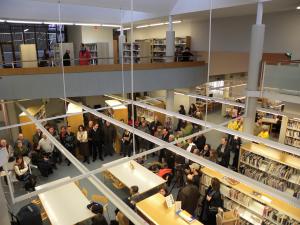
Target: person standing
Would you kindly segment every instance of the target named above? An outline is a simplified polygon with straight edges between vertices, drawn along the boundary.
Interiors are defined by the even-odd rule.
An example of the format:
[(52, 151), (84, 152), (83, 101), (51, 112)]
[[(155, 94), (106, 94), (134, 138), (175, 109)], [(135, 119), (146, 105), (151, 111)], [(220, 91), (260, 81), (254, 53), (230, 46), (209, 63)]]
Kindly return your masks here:
[(110, 123), (111, 122), (106, 121), (105, 124), (103, 132), (104, 132), (104, 156), (111, 155), (109, 156), (113, 156), (113, 155), (115, 151), (114, 147), (114, 143), (116, 139), (116, 130), (115, 126)]
[(230, 147), (228, 143), (228, 139), (224, 137), (221, 139), (221, 143), (218, 147), (216, 151), (217, 151), (217, 158), (218, 164), (219, 164), (227, 168), (229, 164), (230, 156)]
[(202, 211), (200, 216), (200, 220), (203, 224), (212, 225), (216, 225), (216, 215), (218, 212), (218, 208), (222, 208), (223, 207), (223, 203), (221, 198), (220, 187), (220, 181), (216, 178), (212, 178), (211, 183), (211, 184), (207, 190), (204, 198), (203, 203)]
[(200, 195), (198, 187), (194, 184), (193, 177), (193, 175), (189, 174), (187, 176), (187, 184), (183, 188), (179, 190), (177, 198), (177, 201), (181, 201), (182, 209), (187, 211), (190, 214), (194, 216), (195, 216), (195, 211), (197, 207), (198, 202)]
[(89, 149), (88, 138), (88, 134), (83, 125), (80, 125), (78, 128), (77, 136), (77, 140), (79, 143), (79, 152), (84, 158), (83, 163), (86, 162), (89, 164), (90, 163), (89, 158)]
[(92, 130), (91, 131), (92, 146), (93, 158), (93, 162), (97, 160), (97, 154), (99, 158), (102, 162), (104, 159), (103, 160), (102, 143), (103, 141), (102, 136), (103, 136), (101, 128), (100, 128), (98, 123), (95, 123)]
[(44, 53), (42, 58), (39, 64), (40, 67), (48, 67), (50, 62), (50, 56), (49, 51), (48, 49), (44, 49)]
[(20, 155), (24, 156), (28, 156), (29, 152), (30, 152), (29, 149), (25, 146), (24, 146), (22, 141), (20, 139), (19, 141), (18, 139), (17, 144), (14, 150), (14, 156), (16, 157)]
[[(182, 119), (178, 119), (178, 122), (176, 131), (180, 131), (183, 125), (183, 120)], [(178, 113), (182, 115), (186, 115), (186, 113), (185, 109), (183, 105), (180, 105)]]
[(42, 131), (38, 128), (37, 127), (35, 134), (34, 134), (32, 139), (33, 143), (33, 150), (36, 150), (37, 147), (39, 142), (42, 138)]
[(194, 141), (194, 142), (199, 150), (201, 151), (203, 150), (206, 143), (206, 137), (202, 134), (201, 134), (195, 138)]
[[(149, 141), (141, 137), (138, 137), (139, 141), (139, 151), (140, 153), (148, 150), (149, 148)], [(147, 121), (143, 119), (141, 123), (141, 124), (138, 129), (148, 134), (150, 133), (149, 129), (147, 125)], [(146, 155), (144, 158), (146, 159)]]
[(92, 132), (94, 124), (95, 123), (91, 120), (89, 120), (88, 123), (87, 131), (88, 135), (88, 139), (89, 151), (89, 155), (91, 156), (93, 155), (93, 151), (92, 146), (93, 148), (92, 141)]
[(126, 156), (130, 157), (132, 153), (133, 143), (133, 138), (132, 133), (131, 133), (127, 130), (125, 130), (123, 134), (122, 140), (123, 146), (123, 156), (126, 157)]
[[(161, 139), (166, 142), (170, 141), (169, 140), (169, 132), (167, 128), (163, 128), (162, 135)], [(166, 149), (161, 149), (159, 155), (159, 162), (161, 162), (161, 163), (166, 160)]]
[(182, 56), (182, 61), (184, 62), (193, 61), (193, 55), (190, 51), (190, 48), (188, 47), (187, 46), (183, 52), (182, 51), (182, 55), (181, 58)]
[[(62, 155), (61, 153), (56, 146), (54, 146), (53, 155), (52, 153), (53, 158), (53, 162), (56, 163), (57, 163), (61, 164), (62, 160)], [(48, 130), (51, 135), (58, 141), (60, 141), (60, 137), (59, 137), (58, 133), (53, 126), (50, 126)]]
[(17, 146), (19, 140), (20, 141), (21, 141), (23, 146), (29, 150), (27, 151), (31, 151), (32, 147), (32, 146), (29, 140), (23, 137), (25, 136), (21, 133), (19, 133), (18, 136), (18, 138), (15, 143), (14, 148)]
[(63, 56), (63, 66), (70, 66), (71, 65), (70, 54), (70, 50), (66, 50), (65, 54)]
[(79, 64), (82, 65), (88, 65), (90, 64), (91, 56), (89, 50), (88, 51), (83, 43), (82, 42), (79, 54)]
[[(76, 139), (76, 138), (73, 132), (71, 132), (71, 128), (69, 125), (66, 129), (66, 127), (62, 127), (62, 129), (61, 142), (68, 151), (74, 156), (75, 156), (75, 149), (76, 143), (75, 145)], [(67, 160), (68, 162), (68, 167), (71, 164), (69, 160)]]

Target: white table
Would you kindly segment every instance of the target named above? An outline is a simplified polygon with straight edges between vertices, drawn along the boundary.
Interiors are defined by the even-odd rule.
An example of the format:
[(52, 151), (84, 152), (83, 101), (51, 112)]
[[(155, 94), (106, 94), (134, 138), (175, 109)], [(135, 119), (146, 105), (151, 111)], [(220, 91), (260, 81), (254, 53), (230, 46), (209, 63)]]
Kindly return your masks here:
[[(166, 180), (165, 180), (143, 166), (136, 162), (137, 161), (132, 160), (132, 161), (121, 164), (111, 168), (107, 170), (128, 188), (135, 185), (138, 186), (140, 194), (144, 193), (166, 182)], [(130, 164), (131, 162), (134, 168), (133, 170), (130, 165)]]
[[(77, 223), (96, 216), (86, 207), (90, 202), (83, 194), (79, 188), (77, 187), (75, 183), (69, 183), (69, 184), (50, 190), (38, 195), (52, 225), (73, 225)], [(50, 183), (57, 183), (70, 179), (70, 177), (63, 178)], [(39, 190), (47, 186), (48, 184), (41, 185), (36, 187), (36, 190)]]

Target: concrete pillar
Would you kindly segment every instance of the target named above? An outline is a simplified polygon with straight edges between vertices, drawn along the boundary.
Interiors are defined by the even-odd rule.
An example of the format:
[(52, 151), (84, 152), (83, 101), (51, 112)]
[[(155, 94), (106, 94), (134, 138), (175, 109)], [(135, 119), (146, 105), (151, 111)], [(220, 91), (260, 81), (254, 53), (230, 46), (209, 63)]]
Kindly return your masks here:
[[(259, 2), (257, 8), (257, 19), (256, 24), (252, 26), (251, 39), (250, 51), (249, 62), (248, 75), (247, 90), (246, 97), (247, 95), (246, 108), (246, 116), (244, 126), (244, 130), (248, 133), (253, 134), (257, 103), (257, 97), (252, 97), (254, 93), (258, 91), (259, 79), (259, 75), (260, 65), (263, 53), (264, 34), (265, 30), (265, 26), (262, 22), (263, 4), (262, 2)], [(251, 91), (252, 96), (249, 96)]]
[(123, 43), (125, 43), (126, 39), (124, 34), (123, 27), (120, 28), (119, 43), (119, 64), (122, 64), (122, 60), (123, 58), (122, 59), (123, 51)]
[(175, 43), (175, 31), (173, 31), (173, 23), (172, 16), (169, 16), (169, 22), (168, 31), (166, 33), (166, 53), (167, 59), (166, 57), (166, 62), (172, 62), (174, 61)]
[[(6, 108), (8, 116), (8, 120), (10, 125), (17, 124), (19, 123), (19, 118), (16, 110), (15, 103), (7, 103), (6, 106)], [(13, 140), (16, 140), (18, 136), (19, 132), (19, 128), (14, 128), (10, 129), (10, 135)]]
[(166, 90), (166, 110), (173, 111), (174, 111), (174, 90)]

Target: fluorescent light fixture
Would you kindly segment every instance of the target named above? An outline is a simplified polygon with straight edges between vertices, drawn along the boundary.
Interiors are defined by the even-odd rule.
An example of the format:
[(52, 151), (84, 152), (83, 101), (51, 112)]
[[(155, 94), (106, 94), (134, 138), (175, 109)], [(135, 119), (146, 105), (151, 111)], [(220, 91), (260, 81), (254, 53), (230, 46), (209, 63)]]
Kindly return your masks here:
[(69, 103), (67, 109), (67, 114), (72, 113), (82, 112), (83, 111), (81, 106), (71, 103)]
[(24, 33), (25, 32), (29, 31), (29, 29), (24, 29)]
[(121, 26), (120, 25), (108, 24), (103, 24), (100, 26), (107, 27), (115, 27), (120, 28)]
[(300, 6), (297, 6), (296, 9), (299, 10), (300, 10)]
[(32, 24), (42, 24), (42, 22), (40, 21), (31, 21), (17, 20), (6, 20), (7, 23), (17, 23)]
[(0, 19), (0, 22), (5, 22), (5, 20)]
[(160, 26), (166, 24), (164, 23), (156, 23), (148, 25), (152, 27), (153, 26)]
[(115, 110), (118, 109), (126, 109), (127, 107), (123, 105), (122, 104), (120, 101), (116, 100), (105, 100), (105, 102), (107, 105), (113, 107), (111, 108)]
[(75, 25), (82, 26), (101, 26), (101, 24), (85, 23), (75, 23)]
[(66, 22), (44, 22), (44, 24), (51, 25), (53, 24), (58, 25), (74, 25), (74, 23)]
[[(170, 23), (168, 22), (162, 22), (160, 23), (155, 23), (151, 24), (141, 25), (136, 27), (137, 29), (151, 27), (164, 25), (168, 25)], [(179, 20), (174, 21), (171, 23), (175, 24), (180, 23), (183, 21)]]
[(174, 24), (181, 23), (183, 21), (180, 20), (175, 21), (171, 22)]
[[(132, 29), (128, 27), (127, 28), (123, 28), (123, 31)], [(121, 29), (117, 29), (117, 31), (121, 31)]]
[(151, 25), (141, 25), (136, 27), (137, 29), (149, 27)]

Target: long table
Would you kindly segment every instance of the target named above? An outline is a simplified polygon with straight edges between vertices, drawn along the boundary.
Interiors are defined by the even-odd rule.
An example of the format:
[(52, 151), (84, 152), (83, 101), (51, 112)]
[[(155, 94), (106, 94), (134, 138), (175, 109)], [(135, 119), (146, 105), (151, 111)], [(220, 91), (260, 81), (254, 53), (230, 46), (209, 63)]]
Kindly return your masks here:
[(134, 185), (138, 186), (140, 194), (144, 193), (148, 191), (165, 183), (167, 181), (155, 174), (154, 173), (138, 163), (136, 161), (132, 160), (132, 161), (121, 164), (112, 168), (108, 169), (109, 172), (127, 187), (129, 188)]
[[(65, 185), (64, 185), (54, 189), (50, 190), (38, 195), (45, 210), (52, 225), (73, 225), (77, 223), (96, 216), (86, 207), (90, 202), (83, 194), (79, 188), (75, 183), (70, 183)], [(66, 177), (52, 182), (50, 182), (51, 184), (56, 183), (70, 179), (70, 177)], [(39, 190), (47, 186), (49, 183), (42, 185), (36, 187), (36, 190)]]
[[(139, 212), (143, 214), (147, 219), (149, 219), (151, 224), (160, 225), (172, 224), (173, 225), (187, 225), (188, 223), (178, 216), (175, 212), (175, 208), (174, 204), (171, 208), (167, 208), (164, 196), (158, 193), (143, 200), (137, 203), (136, 206)], [(194, 225), (203, 225), (199, 221), (195, 220), (189, 224)]]

